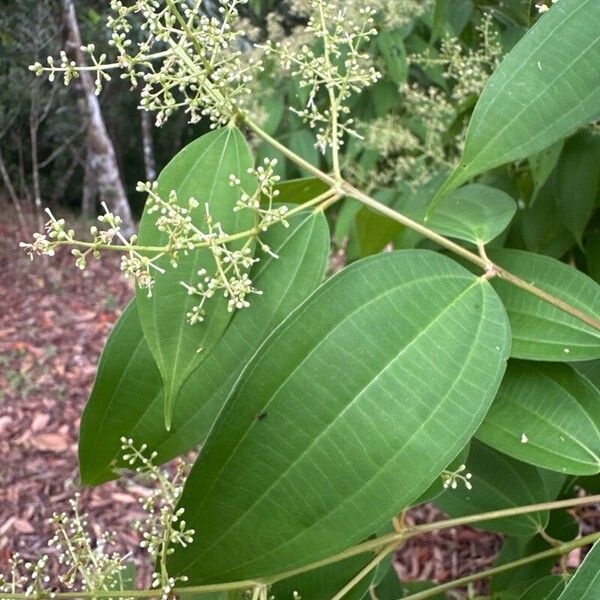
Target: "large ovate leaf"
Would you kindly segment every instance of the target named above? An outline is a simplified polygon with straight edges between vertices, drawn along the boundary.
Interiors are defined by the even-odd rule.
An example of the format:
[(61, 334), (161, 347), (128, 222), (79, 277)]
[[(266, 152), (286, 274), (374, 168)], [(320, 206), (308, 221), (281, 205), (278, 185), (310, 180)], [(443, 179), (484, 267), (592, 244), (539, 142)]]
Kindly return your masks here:
[(80, 471), (82, 482), (89, 485), (100, 483), (114, 477), (114, 466), (127, 466), (121, 459), (121, 436), (132, 438), (137, 446), (145, 443), (157, 453), (156, 462), (163, 462), (191, 449), (204, 439), (240, 372), (253, 353), (272, 330), (282, 320), (321, 283), (327, 264), (329, 245), (328, 227), (324, 215), (320, 214), (298, 215), (289, 219), (290, 228), (275, 225), (260, 237), (279, 258), (257, 251), (258, 262), (250, 273), (255, 285), (263, 293), (253, 297), (249, 308), (237, 311), (224, 335), (204, 361), (183, 384), (174, 411), (171, 431), (165, 430), (162, 412), (163, 385), (157, 368), (143, 336), (134, 302), (127, 308), (113, 329), (101, 358), (97, 378), (82, 418), (79, 443)]
[(498, 393), (477, 434), (479, 439), (499, 451), (525, 462), (563, 473), (578, 475), (590, 475), (600, 472), (600, 392), (584, 377), (568, 365), (516, 361), (510, 363)]
[(470, 184), (456, 190), (447, 196), (427, 218), (426, 225), (441, 234), (475, 243), (487, 243), (503, 232), (510, 223), (517, 209), (516, 203), (508, 194), (500, 190), (481, 184)]
[(427, 251), (402, 251), (381, 254), (352, 264), (321, 286), (268, 338), (246, 368), (217, 421), (187, 481), (180, 504), (186, 511), (186, 523), (196, 531), (194, 542), (186, 549), (175, 549), (168, 566), (173, 575), (186, 574), (191, 582), (220, 581), (273, 575), (331, 555), (366, 538), (419, 496), (467, 443), (482, 420), (499, 385), (508, 354), (510, 334), (504, 308), (487, 282), (472, 275), (449, 258)]
[[(444, 494), (435, 499), (435, 503), (452, 517), (458, 517), (510, 508), (547, 501), (547, 493), (539, 473), (534, 467), (510, 458), (475, 440), (472, 444), (466, 470), (471, 474), (471, 489), (459, 483), (456, 489), (449, 488)], [(546, 511), (524, 514), (476, 523), (475, 527), (517, 536), (531, 536), (544, 529), (549, 519), (549, 513)]]
[[(510, 319), (513, 338), (511, 356), (524, 359), (564, 362), (600, 358), (600, 331), (558, 308), (507, 282), (495, 278), (493, 285), (505, 304)], [(492, 260), (508, 271), (565, 302), (593, 318), (600, 321), (600, 286), (587, 276), (576, 269), (551, 258), (523, 251), (502, 249), (490, 251), (489, 255)]]
[[(157, 277), (150, 298), (146, 290), (137, 289), (136, 300), (141, 326), (164, 383), (164, 410), (167, 429), (170, 424), (176, 397), (183, 382), (208, 355), (227, 327), (232, 316), (227, 306), (228, 300), (220, 293), (207, 302), (204, 322), (189, 325), (187, 314), (198, 301), (198, 296), (190, 295), (180, 282), (193, 285), (201, 280), (199, 270), (204, 269), (211, 275), (216, 271), (215, 259), (207, 248), (185, 254), (181, 250), (177, 268), (172, 268), (168, 255), (157, 262), (166, 272)], [(227, 127), (205, 134), (187, 146), (174, 157), (159, 176), (157, 193), (166, 200), (173, 189), (177, 192), (178, 203), (186, 207), (190, 198), (195, 198), (201, 205), (191, 213), (193, 225), (206, 232), (205, 204), (215, 223), (220, 223), (222, 230), (229, 235), (249, 229), (253, 226), (254, 216), (250, 210), (233, 211), (240, 192), (229, 184), (229, 176), (234, 173), (241, 181), (244, 189), (249, 192), (255, 184), (246, 171), (253, 166), (252, 154), (238, 129)], [(151, 212), (147, 206), (141, 219), (138, 244), (145, 246), (165, 246), (169, 240), (167, 234), (158, 230), (155, 224), (161, 212)], [(245, 242), (241, 240), (230, 244), (230, 249), (240, 249)]]
[(596, 0), (559, 0), (527, 33), (507, 55), (485, 86), (471, 119), (460, 164), (444, 187), (445, 191), (452, 189), (476, 175), (499, 165), (535, 154), (561, 139), (582, 125), (593, 121), (600, 113), (600, 36), (597, 31), (600, 18), (600, 3)]
[(597, 600), (600, 596), (600, 542), (596, 542), (594, 546), (578, 569), (574, 576), (560, 596), (558, 600)]

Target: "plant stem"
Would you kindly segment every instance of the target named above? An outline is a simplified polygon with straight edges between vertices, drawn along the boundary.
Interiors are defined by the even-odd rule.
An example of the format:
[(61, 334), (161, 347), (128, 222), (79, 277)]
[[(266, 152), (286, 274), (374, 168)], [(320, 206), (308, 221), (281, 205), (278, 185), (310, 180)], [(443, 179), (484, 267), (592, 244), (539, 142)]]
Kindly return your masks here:
[(553, 548), (523, 558), (454, 580), (434, 587), (427, 590), (406, 596), (404, 600), (424, 600), (435, 596), (446, 591), (465, 585), (469, 583), (490, 577), (495, 575), (524, 565), (551, 557), (564, 555), (575, 549), (595, 542), (600, 539), (600, 531), (569, 542), (561, 544)]
[[(388, 552), (405, 540), (428, 532), (495, 519), (545, 510), (553, 510), (563, 508), (570, 508), (587, 504), (600, 503), (600, 495), (596, 495), (536, 504), (500, 510), (410, 527), (401, 532), (385, 535), (354, 546), (335, 555), (298, 568), (258, 580), (245, 580), (218, 584), (180, 587), (176, 588), (177, 595), (181, 595), (252, 589), (267, 586), (281, 580), (362, 554), (373, 551), (380, 553), (384, 550)], [(102, 590), (59, 592), (54, 597), (60, 600), (79, 598), (89, 599), (94, 598), (147, 598), (160, 595), (162, 590), (146, 589), (144, 590), (123, 590), (118, 592)], [(20, 593), (9, 594), (0, 592), (0, 600), (25, 600), (36, 597)], [(581, 541), (588, 538), (582, 538), (568, 544), (579, 542), (574, 548), (585, 544)], [(600, 533), (591, 535), (600, 537)], [(552, 551), (556, 552), (558, 548), (553, 548)]]
[(552, 305), (564, 312), (580, 320), (596, 330), (600, 330), (600, 321), (590, 316), (571, 305), (539, 288), (533, 284), (526, 281), (498, 266), (494, 265), (494, 269), (498, 277), (520, 288)]
[(371, 561), (336, 594), (331, 600), (340, 600), (351, 590), (374, 569), (378, 566), (381, 561), (398, 546), (394, 544), (389, 546), (388, 546), (378, 553), (372, 561)]
[(375, 538), (354, 546), (331, 557), (268, 578), (269, 584), (284, 579), (364, 553), (378, 550), (385, 546), (393, 544), (397, 545), (406, 540), (424, 533), (465, 525), (469, 525), (488, 520), (524, 514), (546, 510), (552, 510), (589, 504), (600, 503), (600, 495), (583, 497), (523, 506), (478, 514), (405, 528), (402, 532), (389, 534)]
[(484, 256), (469, 250), (371, 197), (367, 194), (357, 189), (344, 179), (340, 181), (316, 167), (296, 154), (264, 131), (255, 123), (245, 115), (240, 114), (240, 118), (250, 130), (279, 151), (306, 171), (330, 186), (341, 195), (347, 195), (354, 198), (371, 209), (413, 230), (483, 269), (486, 273), (487, 278), (498, 277), (554, 306), (600, 332), (600, 321), (586, 314), (573, 306), (527, 282), (488, 260)]

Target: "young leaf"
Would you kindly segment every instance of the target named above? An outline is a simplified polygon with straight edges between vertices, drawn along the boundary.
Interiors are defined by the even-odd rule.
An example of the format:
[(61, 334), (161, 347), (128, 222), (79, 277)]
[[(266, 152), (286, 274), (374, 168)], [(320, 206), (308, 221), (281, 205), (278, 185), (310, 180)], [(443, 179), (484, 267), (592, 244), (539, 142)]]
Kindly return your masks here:
[(486, 85), (477, 104), (470, 123), (460, 164), (438, 195), (438, 200), (447, 192), (483, 172), (499, 165), (534, 154), (563, 138), (582, 125), (591, 122), (600, 114), (600, 38), (598, 34), (598, 23), (600, 19), (600, 3), (596, 0), (561, 0), (536, 23), (503, 60)]
[(588, 554), (565, 589), (560, 596), (558, 600), (596, 600), (600, 595), (600, 542), (596, 542), (592, 549)]
[(426, 219), (427, 226), (441, 234), (475, 243), (479, 242), (487, 243), (496, 237), (507, 228), (516, 212), (517, 206), (513, 199), (505, 192), (482, 184), (471, 184), (460, 188), (448, 195)]
[[(471, 446), (471, 451), (467, 463), (467, 471), (472, 474), (470, 489), (459, 483), (455, 489), (449, 489), (435, 500), (435, 504), (439, 506), (452, 517), (456, 517), (510, 508), (547, 501), (547, 492), (536, 468), (512, 459), (474, 440)], [(476, 527), (506, 534), (525, 537), (533, 535), (544, 529), (549, 519), (549, 512), (538, 512), (481, 522)]]
[(171, 432), (165, 431), (162, 413), (162, 382), (151, 354), (144, 340), (134, 302), (127, 308), (113, 329), (101, 358), (97, 378), (82, 418), (79, 442), (80, 472), (83, 484), (94, 485), (115, 477), (113, 466), (125, 466), (121, 459), (121, 436), (130, 437), (138, 444), (147, 443), (149, 447), (158, 452), (157, 461), (163, 462), (191, 449), (204, 439), (240, 372), (256, 349), (278, 323), (321, 283), (327, 264), (329, 248), (328, 226), (323, 214), (296, 215), (289, 219), (290, 227), (274, 226), (260, 237), (279, 258), (257, 251), (259, 262), (255, 264), (251, 276), (256, 285), (263, 293), (254, 297), (250, 307), (235, 313), (230, 325), (211, 353), (183, 384), (175, 408)]
[(510, 363), (498, 393), (477, 434), (478, 438), (488, 445), (521, 461), (563, 473), (579, 475), (590, 475), (600, 472), (600, 392), (584, 377), (568, 365), (514, 361)]
[[(546, 361), (564, 362), (600, 358), (600, 332), (565, 312), (504, 281), (494, 280), (493, 285), (505, 304), (511, 322), (512, 340), (511, 356), (517, 358)], [(590, 316), (600, 319), (600, 286), (584, 274), (576, 269), (551, 258), (523, 251), (502, 249), (488, 252), (492, 260), (515, 275), (572, 305)]]
[[(210, 251), (203, 249), (179, 256), (177, 268), (172, 268), (166, 255), (158, 264), (166, 273), (157, 275), (151, 298), (145, 290), (136, 290), (136, 301), (142, 330), (163, 379), (165, 391), (164, 400), (165, 423), (169, 429), (176, 398), (182, 383), (210, 352), (227, 327), (232, 316), (227, 307), (227, 300), (221, 293), (207, 301), (205, 320), (194, 325), (189, 325), (187, 315), (198, 299), (181, 286), (182, 281), (192, 285), (199, 280), (198, 270), (205, 269), (212, 275), (216, 269), (215, 262)], [(166, 200), (173, 189), (177, 192), (178, 203), (186, 207), (191, 196), (201, 204), (193, 213), (193, 224), (206, 231), (204, 204), (206, 204), (215, 223), (220, 223), (224, 232), (229, 235), (249, 229), (253, 226), (254, 217), (250, 210), (232, 211), (240, 193), (229, 184), (229, 176), (234, 173), (241, 179), (244, 189), (250, 192), (255, 184), (246, 171), (254, 165), (249, 149), (238, 129), (228, 127), (216, 130), (204, 135), (190, 144), (177, 154), (161, 173), (158, 180), (158, 194)], [(139, 245), (160, 246), (167, 244), (168, 235), (157, 230), (155, 223), (160, 213), (152, 213), (146, 207), (140, 224)], [(240, 249), (244, 240), (231, 243), (230, 249)]]
[(484, 279), (475, 277), (450, 259), (428, 251), (403, 251), (380, 254), (355, 263), (326, 282), (277, 328), (249, 363), (220, 415), (188, 479), (180, 503), (186, 512), (186, 523), (196, 531), (194, 542), (185, 549), (176, 549), (169, 564), (172, 575), (187, 574), (191, 582), (222, 581), (270, 575), (318, 560), (366, 538), (419, 496), (462, 449), (485, 415), (504, 372), (510, 337), (507, 319), (500, 301)]

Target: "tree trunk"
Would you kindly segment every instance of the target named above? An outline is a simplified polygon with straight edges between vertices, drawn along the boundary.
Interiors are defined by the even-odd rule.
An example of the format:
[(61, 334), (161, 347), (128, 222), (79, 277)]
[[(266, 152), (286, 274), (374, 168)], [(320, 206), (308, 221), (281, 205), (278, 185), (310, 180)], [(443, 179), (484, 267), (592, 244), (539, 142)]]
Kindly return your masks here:
[[(88, 153), (87, 160), (95, 177), (97, 188), (101, 201), (105, 202), (108, 208), (120, 216), (123, 221), (122, 230), (127, 235), (131, 235), (135, 230), (131, 211), (120, 175), (113, 144), (110, 140), (95, 91), (95, 85), (89, 73), (84, 71), (80, 73), (80, 79), (85, 99), (88, 122)], [(85, 64), (84, 56), (81, 50), (81, 38), (73, 0), (63, 0), (65, 12), (65, 20), (69, 36), (69, 44), (76, 61), (80, 66)]]
[(153, 182), (156, 178), (156, 166), (154, 152), (154, 147), (152, 133), (152, 122), (149, 111), (144, 110), (140, 110), (141, 126), (142, 133), (143, 151), (145, 171), (146, 180), (149, 182)]
[(3, 159), (3, 157), (0, 148), (0, 176), (15, 208), (20, 225), (24, 234), (28, 234), (29, 230), (20, 201), (19, 197), (18, 197)]

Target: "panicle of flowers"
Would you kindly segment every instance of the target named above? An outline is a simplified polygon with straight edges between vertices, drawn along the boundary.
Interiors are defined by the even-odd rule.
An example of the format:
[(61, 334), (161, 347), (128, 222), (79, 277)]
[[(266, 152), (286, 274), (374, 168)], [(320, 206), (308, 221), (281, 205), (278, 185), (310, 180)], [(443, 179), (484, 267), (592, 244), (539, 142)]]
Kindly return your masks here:
[[(235, 26), (239, 19), (239, 7), (248, 0), (218, 0), (218, 15), (210, 15), (210, 8), (203, 7), (203, 0), (110, 0), (112, 14), (108, 20), (111, 37), (109, 43), (116, 52), (115, 62), (108, 63), (105, 53), (96, 58), (93, 44), (81, 47), (93, 63), (86, 69), (96, 74), (96, 92), (100, 93), (104, 82), (110, 80), (110, 70), (122, 70), (122, 77), (131, 81), (132, 86), (141, 86), (141, 109), (156, 112), (156, 124), (161, 125), (178, 109), (183, 108), (192, 122), (198, 122), (204, 115), (211, 119), (213, 127), (226, 123), (234, 117), (250, 95), (249, 83), (257, 71), (262, 69), (260, 62), (242, 53), (241, 47), (244, 31)], [(47, 72), (51, 78), (62, 73), (66, 84), (77, 76), (81, 68), (63, 52), (58, 62), (49, 56), (47, 66), (38, 62), (30, 68), (39, 75)]]
[[(247, 173), (256, 179), (256, 189), (251, 193), (246, 192), (241, 183), (240, 179), (234, 175), (229, 176), (230, 185), (240, 190), (240, 197), (233, 211), (251, 209), (257, 216), (258, 220), (257, 229), (262, 232), (266, 231), (269, 227), (276, 223), (281, 223), (286, 227), (290, 226), (285, 217), (289, 209), (286, 205), (273, 206), (280, 192), (275, 188), (282, 178), (274, 172), (278, 162), (277, 159), (264, 158), (262, 165), (255, 168), (249, 168)], [(269, 248), (259, 239), (259, 243), (264, 251), (272, 254)]]
[(126, 567), (125, 563), (126, 557), (116, 552), (108, 552), (107, 547), (114, 543), (114, 534), (107, 532), (103, 533), (94, 541), (90, 535), (87, 515), (79, 511), (79, 493), (70, 501), (71, 513), (56, 513), (51, 517), (50, 522), (55, 528), (55, 534), (49, 541), (49, 546), (54, 547), (58, 553), (58, 560), (64, 571), (59, 576), (59, 581), (69, 589), (77, 588), (83, 590), (116, 590), (122, 587), (122, 572)]
[[(308, 99), (305, 108), (292, 110), (316, 131), (317, 146), (323, 153), (329, 147), (337, 151), (342, 144), (345, 134), (359, 136), (353, 127), (353, 119), (349, 117), (350, 109), (347, 104), (351, 95), (376, 82), (381, 76), (371, 64), (369, 55), (362, 49), (376, 33), (373, 24), (374, 11), (369, 7), (362, 7), (359, 12), (361, 21), (358, 25), (348, 14), (346, 10), (327, 0), (311, 0), (311, 15), (305, 30), (317, 40), (312, 45), (304, 44), (298, 49), (286, 41), (267, 43), (264, 47), (267, 55), (278, 55), (283, 69), (300, 79), (300, 86), (308, 89)], [(319, 96), (322, 91), (327, 91), (328, 100), (322, 108)]]
[(140, 253), (136, 249), (137, 236), (132, 236), (127, 240), (121, 232), (122, 219), (107, 208), (106, 203), (102, 203), (104, 213), (97, 217), (100, 226), (94, 225), (90, 227), (91, 241), (81, 241), (76, 238), (75, 230), (66, 227), (65, 219), (57, 219), (50, 210), (46, 208), (49, 219), (44, 226), (45, 233), (34, 233), (32, 243), (20, 242), (20, 247), (24, 248), (32, 260), (35, 255), (54, 256), (57, 248), (61, 246), (72, 246), (71, 253), (75, 258), (75, 265), (82, 270), (86, 268), (90, 256), (98, 260), (103, 250), (114, 248), (124, 252), (121, 263), (121, 268), (125, 276), (134, 280), (140, 288), (148, 290), (149, 296), (154, 282), (152, 271), (165, 272), (162, 268), (155, 264), (158, 256), (149, 257)]
[(253, 286), (248, 270), (259, 260), (253, 256), (253, 245), (256, 240), (264, 252), (276, 256), (260, 238), (260, 234), (277, 223), (287, 227), (287, 207), (273, 204), (279, 193), (276, 186), (280, 179), (275, 173), (276, 160), (265, 159), (263, 164), (247, 171), (257, 180), (250, 193), (243, 186), (236, 174), (229, 177), (230, 185), (238, 189), (240, 194), (233, 211), (250, 210), (254, 215), (255, 226), (251, 229), (229, 235), (210, 213), (207, 202), (199, 215), (200, 202), (192, 196), (184, 202), (173, 189), (165, 198), (159, 192), (157, 183), (138, 183), (137, 190), (147, 194), (147, 214), (155, 216), (154, 225), (161, 236), (161, 246), (140, 246), (135, 235), (128, 240), (121, 233), (121, 219), (104, 205), (105, 213), (97, 217), (101, 227), (95, 225), (90, 228), (91, 241), (78, 240), (74, 230), (66, 228), (65, 219), (58, 219), (48, 210), (49, 217), (44, 234), (36, 233), (32, 243), (19, 243), (31, 257), (44, 254), (52, 256), (59, 246), (71, 246), (78, 267), (84, 269), (90, 256), (97, 259), (105, 249), (121, 252), (121, 269), (125, 277), (133, 279), (139, 288), (147, 290), (150, 298), (155, 281), (155, 275), (164, 273), (167, 267), (176, 269), (181, 259), (193, 252), (205, 251), (212, 256), (214, 267), (199, 269), (192, 281), (180, 281), (190, 295), (199, 297), (198, 303), (192, 306), (186, 315), (191, 324), (203, 322), (206, 302), (220, 292), (227, 299), (229, 311), (249, 307), (248, 295), (262, 293)]
[(240, 249), (232, 250), (222, 240), (228, 238), (219, 222), (215, 222), (209, 212), (207, 204), (205, 220), (208, 231), (208, 248), (212, 254), (216, 267), (214, 272), (210, 274), (203, 268), (196, 273), (201, 279), (196, 283), (180, 282), (190, 296), (199, 296), (199, 301), (186, 314), (189, 324), (201, 323), (204, 319), (206, 302), (220, 292), (228, 299), (228, 309), (231, 313), (236, 309), (246, 308), (250, 305), (247, 296), (251, 294), (260, 294), (261, 292), (253, 287), (252, 282), (248, 274), (248, 269), (258, 260), (253, 257), (251, 243), (253, 235), (249, 237)]
[(367, 146), (377, 150), (381, 154), (376, 168), (364, 173), (356, 169), (349, 175), (362, 187), (394, 185), (401, 180), (413, 188), (426, 184), (434, 173), (454, 168), (459, 158), (464, 141), (464, 131), (460, 130), (451, 138), (448, 132), (457, 115), (456, 106), (469, 97), (480, 94), (489, 77), (500, 61), (502, 50), (498, 33), (493, 23), (492, 15), (487, 13), (477, 27), (479, 44), (475, 49), (465, 48), (459, 39), (448, 37), (442, 40), (439, 52), (432, 50), (411, 57), (413, 63), (418, 66), (436, 65), (442, 67), (444, 77), (449, 83), (449, 93), (433, 85), (425, 87), (416, 82), (403, 84), (400, 89), (403, 99), (402, 112), (393, 112), (363, 125)]
[(150, 481), (154, 488), (150, 494), (140, 499), (141, 506), (146, 514), (145, 518), (133, 524), (134, 528), (142, 534), (141, 548), (145, 548), (156, 567), (152, 575), (152, 587), (161, 591), (163, 600), (167, 600), (177, 583), (186, 583), (187, 576), (173, 577), (168, 574), (166, 563), (167, 557), (174, 552), (174, 546), (185, 547), (193, 542), (194, 530), (187, 527), (183, 518), (184, 508), (177, 508), (177, 503), (182, 490), (188, 465), (182, 462), (178, 463), (173, 477), (167, 477), (153, 462), (157, 456), (156, 452), (147, 453), (148, 447), (144, 443), (137, 449), (132, 439), (121, 438), (124, 461), (139, 474)]
[(387, 0), (370, 0), (370, 3), (377, 12), (378, 16), (386, 27), (392, 28), (405, 26), (417, 17), (422, 15), (431, 9), (434, 3), (433, 0), (394, 0), (394, 3)]
[(460, 102), (471, 96), (479, 95), (492, 73), (500, 63), (502, 52), (502, 48), (498, 30), (494, 25), (493, 14), (487, 13), (476, 28), (480, 44), (475, 48), (465, 48), (458, 38), (447, 36), (442, 39), (439, 55), (429, 50), (419, 55), (412, 55), (412, 63), (419, 65), (438, 65), (444, 69), (443, 76), (451, 85), (450, 98), (456, 102)]
[(472, 475), (470, 472), (466, 472), (466, 465), (461, 464), (456, 471), (443, 471), (441, 475), (444, 489), (448, 489), (449, 488), (453, 490), (457, 489), (459, 482), (462, 482), (468, 491), (472, 489)]
[(28, 597), (38, 597), (42, 595), (52, 598), (56, 595), (53, 590), (49, 589), (50, 578), (47, 574), (47, 564), (49, 560), (48, 555), (42, 555), (36, 562), (25, 562), (22, 558), (19, 553), (15, 553), (8, 559), (8, 563), (10, 570), (10, 574), (7, 578), (0, 573), (0, 600), (2, 597), (2, 593), (10, 594), (23, 593)]

